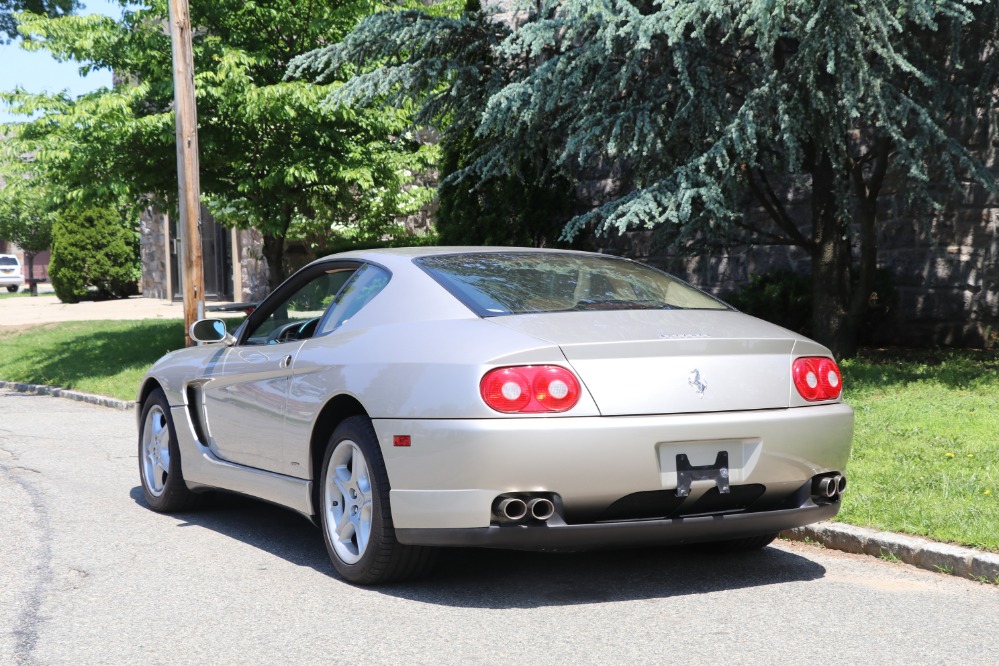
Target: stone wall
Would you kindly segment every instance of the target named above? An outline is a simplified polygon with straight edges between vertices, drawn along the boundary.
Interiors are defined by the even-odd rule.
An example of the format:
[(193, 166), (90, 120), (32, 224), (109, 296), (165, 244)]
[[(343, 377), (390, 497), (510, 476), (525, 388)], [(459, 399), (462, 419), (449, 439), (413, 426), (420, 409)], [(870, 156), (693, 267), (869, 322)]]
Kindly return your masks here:
[[(171, 296), (167, 264), (169, 258), (167, 249), (169, 227), (167, 215), (150, 208), (140, 216), (140, 253), (142, 269), (141, 291), (144, 297), (170, 300)], [(267, 263), (262, 254), (262, 237), (257, 230), (239, 230), (236, 234), (236, 243), (232, 250), (234, 255), (232, 264), (239, 273), (239, 280), (232, 281), (241, 285), (240, 293), (234, 294), (234, 300), (244, 302), (258, 302), (269, 292)]]
[(240, 279), (241, 291), (233, 296), (235, 300), (241, 302), (259, 302), (269, 293), (268, 280), (269, 275), (267, 262), (263, 255), (263, 239), (259, 231), (251, 229), (237, 231), (237, 246), (233, 252), (239, 254), (234, 262), (240, 272)]
[[(892, 274), (897, 299), (886, 321), (870, 336), (883, 343), (916, 346), (948, 345), (982, 347), (999, 343), (999, 204), (977, 191), (953, 197), (959, 202), (922, 221), (896, 212), (903, 209), (890, 195), (882, 203), (878, 242), (878, 266)], [(634, 231), (606, 241), (608, 251), (638, 259), (662, 268), (714, 294), (723, 296), (748, 284), (752, 276), (785, 269), (808, 275), (812, 259), (799, 248), (766, 244), (726, 248), (693, 248), (681, 254), (658, 247), (654, 231)]]
[(909, 220), (892, 220), (880, 238), (879, 265), (889, 268), (894, 276), (898, 297), (892, 334), (904, 344), (933, 344), (982, 346), (995, 344), (999, 323), (999, 208), (994, 204), (983, 206), (963, 205), (950, 208), (927, 225)]
[(147, 208), (140, 216), (140, 256), (142, 271), (142, 275), (140, 283), (140, 292), (144, 297), (160, 299), (170, 299), (167, 266), (167, 253), (166, 239), (168, 231), (167, 219), (165, 215), (151, 208)]

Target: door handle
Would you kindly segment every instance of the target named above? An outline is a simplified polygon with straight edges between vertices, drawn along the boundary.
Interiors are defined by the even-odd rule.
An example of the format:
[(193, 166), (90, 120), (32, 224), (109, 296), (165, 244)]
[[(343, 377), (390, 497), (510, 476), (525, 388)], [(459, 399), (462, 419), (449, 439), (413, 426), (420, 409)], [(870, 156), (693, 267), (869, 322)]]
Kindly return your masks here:
[(251, 363), (260, 363), (268, 360), (268, 356), (255, 350), (242, 350), (238, 352), (239, 359)]
[(290, 366), (292, 361), (292, 355), (286, 355), (280, 363), (279, 368), (286, 368)]

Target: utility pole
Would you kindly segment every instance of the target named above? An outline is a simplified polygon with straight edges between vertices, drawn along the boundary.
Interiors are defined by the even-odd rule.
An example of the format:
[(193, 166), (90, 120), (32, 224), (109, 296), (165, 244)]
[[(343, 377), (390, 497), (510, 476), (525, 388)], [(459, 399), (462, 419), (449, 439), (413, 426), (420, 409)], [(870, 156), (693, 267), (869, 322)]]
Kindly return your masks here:
[(177, 157), (178, 185), (179, 233), (181, 241), (182, 267), (181, 279), (183, 295), (186, 345), (191, 347), (190, 326), (197, 320), (204, 317), (204, 288), (200, 204), (200, 188), (198, 158), (197, 123), (194, 83), (192, 32), (188, 0), (169, 0), (169, 19), (172, 50)]

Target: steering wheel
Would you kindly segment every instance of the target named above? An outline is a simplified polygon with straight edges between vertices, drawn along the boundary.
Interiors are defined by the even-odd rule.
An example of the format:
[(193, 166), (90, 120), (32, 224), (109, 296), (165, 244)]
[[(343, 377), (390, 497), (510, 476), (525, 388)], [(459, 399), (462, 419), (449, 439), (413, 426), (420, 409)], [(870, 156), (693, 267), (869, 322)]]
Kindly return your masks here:
[(284, 342), (309, 338), (314, 334), (319, 321), (319, 317), (306, 320), (296, 320), (275, 328), (267, 337), (267, 344), (274, 344)]

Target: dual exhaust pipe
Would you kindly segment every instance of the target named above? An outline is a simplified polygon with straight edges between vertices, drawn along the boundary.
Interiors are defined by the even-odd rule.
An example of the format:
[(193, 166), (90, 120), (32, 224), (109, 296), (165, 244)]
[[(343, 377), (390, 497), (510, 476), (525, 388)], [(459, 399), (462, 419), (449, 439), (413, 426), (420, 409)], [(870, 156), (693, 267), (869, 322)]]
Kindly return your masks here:
[(813, 493), (821, 498), (832, 499), (837, 500), (841, 497), (847, 486), (847, 480), (845, 476), (838, 474), (818, 478), (813, 481)]
[(515, 523), (530, 520), (545, 522), (555, 514), (554, 502), (546, 497), (537, 497), (525, 499), (518, 497), (506, 497), (500, 496), (494, 504), (494, 513), (502, 522)]
[[(519, 523), (530, 520), (544, 522), (553, 517), (555, 513), (555, 506), (552, 500), (545, 497), (537, 497), (499, 496), (494, 503), (493, 513), (502, 523)], [(820, 498), (839, 501), (847, 486), (847, 480), (845, 476), (840, 474), (833, 474), (814, 479), (812, 485), (812, 493)]]

